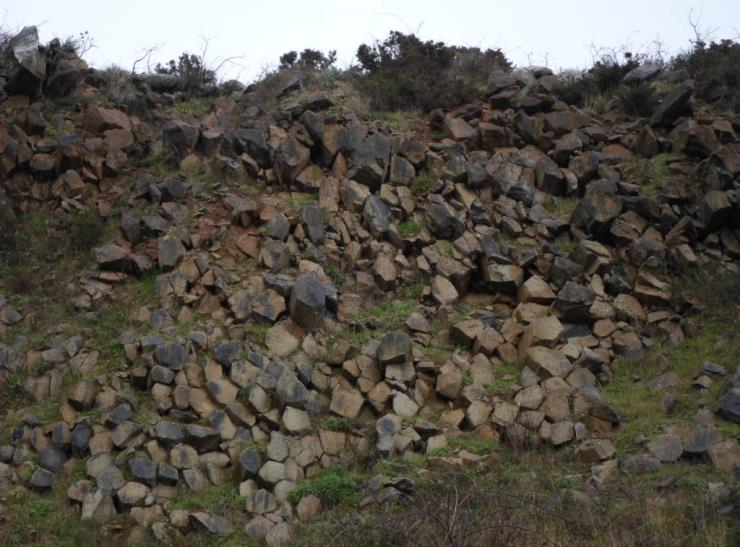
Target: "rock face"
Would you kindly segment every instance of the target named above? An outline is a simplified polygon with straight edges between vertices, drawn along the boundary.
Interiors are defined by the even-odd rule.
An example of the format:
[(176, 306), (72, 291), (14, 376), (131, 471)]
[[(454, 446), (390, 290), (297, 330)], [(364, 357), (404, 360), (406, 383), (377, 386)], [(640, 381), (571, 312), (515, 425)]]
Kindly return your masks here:
[[(615, 474), (640, 473), (686, 460), (731, 474), (740, 460), (737, 440), (726, 432), (739, 419), (740, 372), (732, 375), (734, 338), (726, 336), (689, 372), (673, 360), (686, 340), (702, 332), (700, 301), (672, 290), (672, 272), (718, 270), (735, 277), (740, 269), (737, 120), (693, 99), (690, 82), (674, 82), (651, 118), (614, 124), (622, 113), (611, 111), (597, 120), (562, 99), (553, 71), (536, 67), (491, 73), (485, 95), (457, 108), (435, 111), (400, 130), (352, 111), (352, 87), (341, 79), (330, 89), (308, 71), (280, 72), (275, 94), (261, 84), (230, 94), (206, 88), (196, 101), (175, 74), (133, 77), (130, 105), (101, 104), (101, 78), (58, 43), (42, 49), (34, 29), (24, 29), (12, 42), (0, 74), (14, 96), (0, 98), (0, 248), (13, 256), (0, 284), (0, 379), (12, 408), (0, 408), (0, 490), (29, 497), (56, 491), (71, 473), (85, 472), (66, 492), (82, 518), (104, 520), (120, 514), (116, 542), (202, 543), (188, 534), (237, 535), (234, 528), (268, 544), (295, 544), (294, 520), (314, 520), (338, 489), (361, 501), (352, 511), (376, 504), (415, 504), (413, 479), (395, 476), (411, 463), (419, 474), (495, 469), (499, 443), (521, 450), (538, 450), (545, 444), (557, 459), (575, 454), (583, 465), (575, 492), (596, 497)], [(623, 90), (662, 92), (665, 76), (646, 65), (626, 75)], [(228, 494), (228, 518), (175, 502), (184, 491), (207, 501), (214, 492)], [(621, 433), (643, 424), (625, 401), (638, 392), (655, 411), (639, 439)], [(345, 466), (381, 460), (386, 477), (342, 479)], [(614, 381), (627, 392), (617, 405), (605, 386)], [(40, 250), (28, 235), (49, 234)], [(69, 97), (70, 101), (40, 102), (41, 95)], [(734, 306), (735, 294), (728, 289), (722, 298)], [(26, 283), (39, 289), (25, 294), (17, 288)], [(703, 409), (689, 419), (685, 408)]]
[(8, 88), (11, 93), (24, 94), (34, 98), (41, 93), (43, 82), (46, 76), (46, 58), (39, 50), (39, 40), (37, 27), (29, 26), (24, 28), (9, 41), (8, 47), (19, 67), (8, 83)]

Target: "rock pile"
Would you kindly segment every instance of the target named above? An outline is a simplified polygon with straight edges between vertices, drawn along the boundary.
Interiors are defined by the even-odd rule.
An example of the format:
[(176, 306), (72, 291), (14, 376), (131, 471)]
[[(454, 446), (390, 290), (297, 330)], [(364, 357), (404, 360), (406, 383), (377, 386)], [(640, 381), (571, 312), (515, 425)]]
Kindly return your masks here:
[[(0, 483), (10, 477), (9, 464), (40, 493), (53, 489), (55, 477), (74, 458), (84, 459), (86, 475), (67, 491), (84, 518), (102, 519), (124, 511), (163, 541), (192, 528), (228, 535), (233, 524), (209, 514), (166, 509), (182, 488), (196, 492), (237, 478), (250, 519), (247, 533), (276, 544), (286, 539), (291, 518), (319, 511), (309, 496), (292, 508), (288, 495), (301, 481), (365, 455), (439, 458), (448, 441), (463, 432), (518, 446), (571, 446), (588, 462), (597, 463), (615, 456), (608, 434), (620, 425), (620, 414), (601, 393), (618, 357), (639, 356), (660, 337), (674, 344), (689, 336), (681, 319), (687, 304), (672, 296), (664, 265), (680, 268), (713, 260), (738, 273), (740, 209), (737, 121), (690, 116), (691, 83), (683, 84), (665, 98), (649, 123), (607, 127), (552, 96), (553, 75), (542, 69), (491, 74), (487, 100), (431, 115), (431, 127), (441, 137), (427, 142), (357, 118), (331, 92), (286, 98), (276, 119), (266, 121), (249, 108), (249, 95), (215, 100), (213, 111), (200, 120), (144, 119), (92, 103), (80, 113), (48, 118), (32, 98), (69, 91), (84, 71), (79, 62), (57, 53), (41, 53), (33, 30), (25, 29), (12, 43), (19, 70), (10, 81), (0, 129), (0, 170), (8, 197), (24, 204), (56, 203), (65, 210), (91, 209), (120, 220), (118, 235), (92, 251), (98, 269), (83, 276), (74, 305), (92, 311), (132, 277), (155, 275), (156, 305), (131, 310), (141, 330), (121, 334), (121, 367), (94, 377), (100, 354), (79, 336), (55, 342), (41, 352), (0, 349), (0, 371), (19, 372), (43, 362), (43, 375), (24, 379), (24, 389), (37, 401), (64, 395), (58, 420), (43, 423), (28, 415), (0, 449)], [(737, 443), (707, 424), (686, 437), (668, 433), (647, 444), (650, 461), (669, 462), (699, 454), (728, 469), (740, 461)], [(624, 159), (671, 151), (671, 173), (650, 192), (623, 179)], [(186, 174), (207, 165), (228, 183), (214, 188), (198, 175), (156, 177), (135, 168), (140, 158), (159, 150)], [(737, 422), (737, 381), (730, 382), (717, 413)], [(368, 313), (377, 301), (409, 310), (399, 323)], [(0, 323), (11, 329), (24, 315), (0, 297)], [(461, 451), (440, 458), (451, 466), (475, 462), (475, 455)], [(695, 381), (710, 382), (719, 373), (709, 365)], [(72, 372), (87, 378), (67, 388), (62, 379)], [(364, 425), (375, 429), (374, 441), (362, 434)], [(167, 98), (147, 90), (156, 105)]]

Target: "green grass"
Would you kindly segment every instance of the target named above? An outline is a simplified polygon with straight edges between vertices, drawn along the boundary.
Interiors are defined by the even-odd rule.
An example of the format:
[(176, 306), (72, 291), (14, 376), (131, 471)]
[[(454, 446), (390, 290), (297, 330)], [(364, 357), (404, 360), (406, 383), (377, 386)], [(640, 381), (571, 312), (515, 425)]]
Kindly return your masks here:
[(237, 484), (230, 479), (219, 485), (212, 486), (200, 492), (188, 492), (183, 490), (180, 495), (171, 502), (171, 509), (196, 510), (200, 510), (208, 512), (210, 514), (221, 514), (241, 508), (244, 500), (240, 498)]
[(425, 347), (423, 351), (423, 356), (427, 358), (432, 360), (436, 362), (445, 362), (451, 357), (452, 353), (451, 349), (441, 347), (433, 345)]
[(492, 441), (475, 436), (471, 434), (463, 434), (448, 439), (448, 447), (454, 450), (463, 449), (477, 455), (484, 455), (494, 451), (495, 445)]
[(409, 218), (403, 222), (398, 225), (398, 229), (399, 235), (404, 238), (410, 238), (415, 236), (421, 231), (421, 227), (413, 218)]
[(516, 363), (502, 363), (495, 366), (493, 371), (494, 375), (494, 382), (487, 386), (487, 391), (492, 395), (506, 395), (518, 381), (521, 369)]
[(260, 344), (264, 346), (266, 334), (271, 326), (265, 323), (247, 323), (245, 327), (247, 335), (251, 340)]
[(420, 196), (428, 194), (431, 191), (435, 184), (435, 179), (428, 171), (424, 170), (419, 173), (411, 182), (410, 187), (411, 192), (415, 195)]
[(321, 427), (330, 431), (343, 432), (351, 432), (357, 428), (359, 424), (356, 420), (349, 418), (337, 416), (326, 416), (321, 421)]
[(556, 250), (565, 255), (568, 255), (575, 250), (578, 246), (578, 242), (574, 241), (563, 242), (565, 243), (557, 241), (553, 243), (552, 247)]
[(342, 286), (347, 276), (335, 265), (327, 264), (324, 268), (324, 272), (332, 281), (337, 287)]
[(36, 545), (60, 547), (98, 544), (103, 541), (106, 535), (106, 531), (102, 524), (91, 521), (82, 521), (67, 501), (66, 490), (69, 485), (82, 477), (84, 469), (80, 461), (77, 469), (70, 475), (58, 474), (51, 493), (42, 495), (17, 487), (8, 488), (0, 493), (0, 502), (5, 506), (4, 517), (0, 522), (0, 537), (4, 546)]
[[(704, 304), (705, 309), (692, 319), (700, 328), (699, 334), (674, 346), (659, 344), (643, 358), (631, 360), (621, 359), (616, 362), (614, 378), (603, 388), (607, 399), (620, 413), (624, 423), (612, 435), (616, 447), (627, 452), (637, 452), (641, 448), (634, 443), (639, 434), (650, 438), (656, 436), (662, 426), (679, 423), (693, 424), (693, 418), (702, 405), (700, 399), (717, 402), (723, 381), (715, 379), (709, 390), (699, 394), (692, 386), (692, 381), (702, 362), (708, 360), (724, 365), (730, 375), (734, 370), (740, 350), (739, 324), (736, 311), (739, 299), (740, 278), (737, 274), (713, 272), (711, 266), (703, 269), (687, 273), (674, 284), (673, 292), (686, 296), (692, 296)], [(648, 390), (644, 384), (667, 371), (675, 372), (680, 378), (680, 384), (668, 391), (678, 400), (676, 408), (670, 415), (666, 415), (662, 406), (663, 392)], [(716, 417), (715, 422), (727, 437), (737, 437), (739, 427)]]
[(568, 220), (580, 201), (579, 197), (575, 195), (558, 197), (547, 194), (542, 206), (555, 217), (561, 219)]
[(421, 120), (423, 115), (421, 112), (407, 111), (374, 111), (369, 115), (374, 119), (382, 123), (390, 129), (394, 131), (406, 131), (410, 129), (413, 122)]
[(295, 506), (304, 495), (313, 495), (319, 498), (325, 507), (331, 507), (339, 505), (355, 505), (359, 498), (358, 485), (348, 470), (342, 467), (336, 466), (323, 471), (311, 479), (299, 483), (290, 493), (288, 497), (289, 501)]
[(251, 393), (251, 388), (253, 387), (248, 385), (249, 386), (241, 387), (239, 391), (236, 399), (246, 402), (248, 401)]
[(655, 156), (651, 160), (651, 179), (658, 181), (668, 176), (670, 172), (667, 165), (667, 161), (670, 156), (666, 151), (665, 153), (661, 153)]
[(44, 129), (44, 136), (47, 138), (55, 139), (59, 137), (61, 135), (61, 131), (56, 127), (48, 123)]
[(671, 155), (667, 153), (661, 153), (650, 159), (635, 157), (624, 161), (620, 164), (625, 180), (630, 183), (639, 185), (641, 194), (648, 197), (656, 195), (661, 182), (671, 174), (667, 161)]
[(139, 279), (137, 283), (137, 294), (140, 299), (147, 302), (155, 300), (156, 294), (156, 280), (159, 273), (157, 270), (151, 270)]
[(175, 105), (177, 112), (183, 116), (201, 117), (211, 111), (211, 105), (210, 101), (203, 99), (190, 99), (185, 101), (180, 102)]

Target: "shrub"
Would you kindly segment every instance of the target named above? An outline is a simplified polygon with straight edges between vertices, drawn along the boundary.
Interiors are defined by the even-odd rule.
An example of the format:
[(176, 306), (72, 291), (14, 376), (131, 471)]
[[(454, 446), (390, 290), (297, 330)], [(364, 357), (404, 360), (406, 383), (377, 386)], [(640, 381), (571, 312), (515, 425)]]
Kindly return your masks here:
[(621, 85), (616, 93), (619, 105), (624, 112), (631, 115), (646, 117), (652, 113), (658, 104), (657, 98), (651, 85), (645, 81), (639, 84), (632, 86)]
[(79, 57), (83, 57), (86, 53), (95, 47), (94, 41), (87, 30), (75, 35), (70, 35), (60, 40), (62, 50), (73, 53)]
[(300, 483), (290, 493), (288, 498), (292, 505), (296, 505), (304, 495), (313, 495), (319, 498), (325, 506), (330, 507), (345, 503), (352, 503), (356, 502), (358, 496), (357, 485), (348, 470), (341, 467), (334, 467), (324, 471), (311, 479)]
[(137, 90), (133, 80), (133, 76), (131, 72), (116, 65), (112, 65), (104, 69), (93, 71), (93, 75), (90, 80), (92, 84), (101, 90), (107, 102), (118, 107), (122, 107), (129, 113), (141, 116), (145, 116), (150, 113), (149, 106), (146, 96)]
[(415, 35), (392, 31), (384, 41), (360, 45), (356, 55), (359, 65), (356, 69), (356, 80), (358, 87), (369, 97), (371, 109), (385, 111), (418, 109), (429, 111), (435, 108), (452, 108), (471, 100), (484, 91), (488, 75), (494, 68), (510, 69), (511, 65), (501, 51), (447, 45), (443, 42), (423, 41)]
[(89, 251), (94, 247), (100, 243), (105, 231), (105, 224), (102, 218), (94, 211), (87, 210), (70, 216), (65, 237), (69, 250), (85, 253)]
[(740, 42), (725, 39), (718, 42), (713, 41), (708, 44), (702, 40), (697, 40), (689, 51), (678, 55), (672, 60), (672, 67), (679, 70), (683, 68), (696, 83), (696, 94), (701, 98), (709, 102), (713, 102), (737, 113), (740, 106)]
[(181, 54), (177, 60), (172, 59), (164, 65), (158, 63), (155, 67), (155, 72), (159, 74), (168, 74), (177, 76), (179, 82), (179, 86), (182, 91), (191, 92), (198, 90), (209, 84), (216, 84), (216, 71), (207, 67), (202, 56), (197, 55), (185, 52)]
[(331, 50), (326, 54), (317, 50), (308, 48), (299, 53), (295, 50), (287, 52), (280, 57), (279, 62), (279, 70), (284, 70), (296, 68), (307, 68), (322, 71), (334, 66), (336, 59), (336, 50)]
[[(658, 52), (653, 54), (647, 53), (634, 53), (625, 50), (609, 49), (594, 49), (594, 61), (592, 66), (584, 72), (570, 72), (561, 74), (559, 80), (553, 87), (553, 91), (556, 96), (567, 103), (578, 106), (582, 106), (594, 101), (594, 97), (605, 94), (610, 95), (620, 90), (625, 94), (624, 100), (633, 113), (637, 113), (633, 108), (638, 107), (644, 113), (644, 108), (649, 102), (646, 88), (641, 88), (637, 93), (629, 91), (623, 89), (622, 81), (628, 72), (646, 63), (663, 65), (662, 55)], [(638, 115), (647, 115), (642, 112)]]

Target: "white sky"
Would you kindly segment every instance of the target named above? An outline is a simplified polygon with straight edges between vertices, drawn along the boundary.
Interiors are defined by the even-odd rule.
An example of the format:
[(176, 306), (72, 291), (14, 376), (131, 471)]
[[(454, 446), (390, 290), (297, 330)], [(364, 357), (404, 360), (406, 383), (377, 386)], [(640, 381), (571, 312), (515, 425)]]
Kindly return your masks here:
[(740, 33), (740, 0), (472, 0), (468, 1), (438, 0), (313, 0), (264, 0), (257, 2), (242, 0), (0, 0), (0, 22), (13, 29), (32, 24), (39, 25), (42, 42), (88, 30), (96, 45), (85, 58), (97, 68), (115, 63), (128, 69), (144, 48), (157, 44), (162, 45), (153, 60), (166, 61), (184, 51), (199, 52), (203, 36), (211, 37), (208, 58), (214, 64), (224, 57), (239, 56), (240, 67), (232, 66), (222, 76), (237, 77), (244, 82), (253, 80), (266, 65), (274, 65), (281, 54), (292, 49), (336, 49), (342, 67), (352, 62), (358, 45), (386, 37), (390, 30), (415, 31), (423, 39), (441, 40), (453, 44), (501, 48), (516, 65), (547, 64), (554, 69), (590, 67), (589, 45), (617, 47), (627, 44), (635, 51), (659, 38), (669, 54), (687, 46), (692, 33), (688, 14), (701, 15), (700, 28), (712, 31), (715, 38), (736, 38)]

